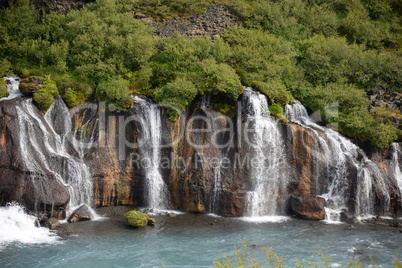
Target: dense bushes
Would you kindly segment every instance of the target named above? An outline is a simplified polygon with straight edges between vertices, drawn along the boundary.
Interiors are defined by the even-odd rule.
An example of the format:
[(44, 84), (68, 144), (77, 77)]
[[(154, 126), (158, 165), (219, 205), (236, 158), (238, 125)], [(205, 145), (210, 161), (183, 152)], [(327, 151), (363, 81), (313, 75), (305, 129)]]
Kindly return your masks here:
[(178, 77), (172, 82), (167, 83), (166, 85), (162, 87), (157, 89), (154, 93), (154, 99), (158, 102), (167, 107), (170, 119), (174, 121), (178, 118), (179, 114), (184, 111), (187, 106), (193, 101), (197, 94), (197, 90), (194, 84), (190, 81), (184, 77)]
[[(211, 94), (218, 101), (213, 106), (230, 115), (235, 100), (243, 91), (242, 85), (253, 87), (267, 96), (272, 113), (281, 117), (280, 108), (297, 97), (312, 111), (321, 110), (323, 122), (338, 125), (340, 131), (353, 138), (370, 141), (378, 147), (386, 147), (395, 139), (398, 133), (394, 123), (402, 116), (399, 110), (388, 111), (385, 106), (370, 110), (367, 95), (379, 89), (388, 92), (401, 91), (402, 84), (400, 4), (397, 0), (315, 0), (305, 1), (293, 0), (271, 1), (260, 0), (250, 1), (243, 0), (217, 1), (230, 6), (243, 20), (243, 27), (230, 29), (214, 42), (204, 38), (189, 39), (177, 33), (172, 37), (162, 38), (154, 36), (153, 29), (134, 17), (151, 16), (158, 19), (170, 18), (180, 14), (187, 16), (204, 10), (206, 6), (216, 4), (208, 0), (195, 2), (186, 0), (175, 1), (111, 0), (99, 0), (69, 14), (56, 13), (44, 14), (35, 9), (29, 0), (11, 1), (10, 8), (0, 10), (0, 74), (18, 73), (51, 74), (53, 80), (34, 93), (34, 100), (43, 112), (50, 106), (56, 90), (70, 107), (87, 102), (93, 96), (106, 101), (117, 111), (124, 111), (133, 105), (129, 92), (142, 93), (170, 106), (169, 114), (173, 121), (198, 95)], [(328, 114), (328, 105), (338, 104), (339, 109), (336, 114)]]
[(87, 102), (92, 95), (94, 91), (88, 84), (80, 82), (67, 76), (60, 78), (57, 82), (57, 86), (61, 96), (69, 107), (73, 107), (83, 103)]
[(117, 77), (118, 78), (113, 78), (107, 81), (102, 82), (97, 86), (96, 92), (98, 99), (102, 101), (106, 101), (109, 106), (109, 110), (120, 112), (125, 111), (133, 106), (133, 99), (128, 95), (130, 94), (129, 85), (128, 81)]

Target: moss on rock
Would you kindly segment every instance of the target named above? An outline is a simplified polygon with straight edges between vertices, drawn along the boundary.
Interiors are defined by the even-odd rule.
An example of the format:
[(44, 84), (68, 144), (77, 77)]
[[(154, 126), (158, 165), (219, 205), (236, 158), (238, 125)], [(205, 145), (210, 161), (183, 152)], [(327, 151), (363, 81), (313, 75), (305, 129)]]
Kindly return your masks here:
[(28, 77), (23, 79), (20, 84), (19, 86), (20, 92), (24, 94), (25, 95), (31, 96), (36, 92), (43, 88), (44, 80), (44, 78), (35, 76), (30, 76)]
[(125, 218), (127, 225), (134, 227), (141, 227), (149, 225), (154, 225), (155, 221), (156, 220), (152, 218), (148, 215), (144, 213), (136, 211), (137, 210), (132, 210), (125, 215)]

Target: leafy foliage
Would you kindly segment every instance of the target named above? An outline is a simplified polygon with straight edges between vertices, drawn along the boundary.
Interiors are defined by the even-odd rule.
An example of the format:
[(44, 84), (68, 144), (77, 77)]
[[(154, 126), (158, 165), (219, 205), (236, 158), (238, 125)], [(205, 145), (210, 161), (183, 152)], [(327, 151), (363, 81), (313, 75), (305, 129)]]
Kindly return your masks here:
[(9, 95), (6, 83), (4, 79), (0, 79), (0, 98), (7, 97)]
[(40, 110), (44, 113), (50, 108), (54, 101), (54, 96), (49, 92), (44, 89), (41, 89), (39, 90), (33, 94), (33, 99), (34, 101), (37, 105)]
[(69, 107), (72, 107), (88, 102), (94, 91), (90, 86), (84, 83), (78, 81), (67, 76), (57, 79), (57, 87), (59, 91), (61, 96)]
[(187, 106), (193, 101), (197, 94), (197, 90), (194, 84), (185, 77), (177, 77), (173, 82), (167, 83), (164, 87), (157, 89), (154, 93), (154, 99), (158, 102), (164, 105), (168, 108), (168, 112), (171, 120), (174, 121), (178, 118), (179, 114), (184, 111)]
[(119, 112), (125, 111), (133, 106), (133, 100), (130, 95), (129, 85), (128, 81), (120, 78), (113, 78), (107, 81), (102, 82), (97, 86), (96, 93), (99, 100), (103, 101), (107, 101), (107, 104), (109, 104), (109, 110)]

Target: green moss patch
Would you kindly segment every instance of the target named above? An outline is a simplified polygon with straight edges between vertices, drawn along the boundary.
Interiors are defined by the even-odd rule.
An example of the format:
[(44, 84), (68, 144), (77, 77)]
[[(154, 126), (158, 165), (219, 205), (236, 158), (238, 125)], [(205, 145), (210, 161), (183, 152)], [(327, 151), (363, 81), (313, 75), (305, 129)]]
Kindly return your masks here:
[(149, 225), (154, 225), (155, 221), (155, 219), (144, 213), (135, 210), (128, 212), (125, 216), (125, 218), (127, 225), (138, 228), (139, 227), (143, 227)]

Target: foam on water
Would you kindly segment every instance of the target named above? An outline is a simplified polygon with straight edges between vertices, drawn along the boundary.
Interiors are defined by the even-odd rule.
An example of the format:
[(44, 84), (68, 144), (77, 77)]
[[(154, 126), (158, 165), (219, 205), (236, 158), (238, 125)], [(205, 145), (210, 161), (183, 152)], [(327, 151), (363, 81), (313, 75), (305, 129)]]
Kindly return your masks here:
[(272, 222), (272, 223), (277, 222), (282, 222), (287, 221), (292, 219), (292, 217), (288, 216), (258, 216), (254, 217), (244, 217), (240, 218), (244, 221), (249, 222), (261, 223)]
[(36, 218), (33, 216), (26, 214), (25, 209), (16, 203), (12, 203), (4, 207), (0, 207), (0, 250), (5, 247), (11, 243), (35, 244), (50, 243), (55, 243), (58, 239), (55, 233), (51, 232), (49, 229), (35, 226)]

